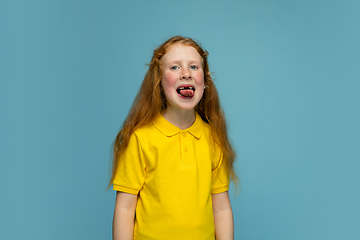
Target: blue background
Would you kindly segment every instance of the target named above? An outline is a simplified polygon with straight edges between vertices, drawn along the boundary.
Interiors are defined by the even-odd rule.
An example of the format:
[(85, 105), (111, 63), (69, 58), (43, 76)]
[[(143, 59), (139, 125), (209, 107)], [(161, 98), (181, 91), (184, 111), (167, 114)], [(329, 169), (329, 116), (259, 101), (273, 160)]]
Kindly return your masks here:
[(360, 239), (359, 227), (360, 203), (359, 183), (360, 155), (360, 73), (360, 2), (356, 0), (328, 1), (243, 0), (237, 1), (59, 1), (38, 1), (0, 1), (0, 220), (0, 238), (5, 240), (30, 239), (110, 239), (115, 192), (105, 190), (109, 176), (110, 146), (120, 128), (143, 78), (154, 48), (170, 37), (176, 35), (190, 36), (200, 41), (209, 52), (210, 69), (214, 74), (229, 126), (229, 132), (238, 155), (236, 166), (241, 183), (238, 196), (230, 192), (235, 221), (235, 239), (258, 240), (279, 240)]

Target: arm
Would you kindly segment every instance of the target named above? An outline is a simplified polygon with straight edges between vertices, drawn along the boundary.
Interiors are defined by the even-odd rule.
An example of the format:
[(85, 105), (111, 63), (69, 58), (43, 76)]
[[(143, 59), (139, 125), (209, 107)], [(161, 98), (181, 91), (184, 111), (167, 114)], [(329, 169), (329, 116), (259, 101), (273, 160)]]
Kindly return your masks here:
[(216, 240), (233, 240), (234, 238), (234, 231), (233, 216), (230, 202), (228, 194), (228, 191), (217, 194), (212, 194), (213, 213), (214, 217), (215, 231), (215, 236)]
[(134, 223), (135, 211), (137, 200), (137, 195), (117, 191), (115, 207), (113, 221), (113, 240), (133, 240)]

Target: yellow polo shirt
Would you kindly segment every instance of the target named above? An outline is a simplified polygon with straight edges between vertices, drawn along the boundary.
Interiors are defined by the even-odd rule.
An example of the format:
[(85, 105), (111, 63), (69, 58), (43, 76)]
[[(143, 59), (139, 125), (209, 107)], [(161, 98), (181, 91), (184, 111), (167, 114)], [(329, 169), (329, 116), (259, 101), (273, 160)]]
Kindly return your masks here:
[(182, 130), (170, 123), (160, 115), (150, 124), (137, 129), (131, 136), (129, 144), (125, 151), (121, 154), (117, 171), (113, 184), (114, 190), (138, 195), (134, 232), (134, 240), (214, 240), (214, 224), (211, 195), (229, 190), (229, 175), (226, 167), (222, 162), (222, 154), (219, 146), (210, 143), (210, 125), (202, 121), (201, 117), (197, 113), (195, 123), (189, 128)]

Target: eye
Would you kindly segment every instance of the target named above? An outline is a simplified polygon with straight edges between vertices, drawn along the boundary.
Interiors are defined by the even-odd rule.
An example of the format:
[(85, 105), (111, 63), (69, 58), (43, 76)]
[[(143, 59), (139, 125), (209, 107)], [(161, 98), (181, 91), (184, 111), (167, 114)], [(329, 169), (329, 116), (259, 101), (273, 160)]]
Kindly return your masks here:
[(199, 68), (198, 67), (194, 65), (192, 65), (191, 64), (190, 69), (194, 70)]
[(171, 70), (176, 70), (180, 68), (177, 66), (173, 66), (172, 65)]

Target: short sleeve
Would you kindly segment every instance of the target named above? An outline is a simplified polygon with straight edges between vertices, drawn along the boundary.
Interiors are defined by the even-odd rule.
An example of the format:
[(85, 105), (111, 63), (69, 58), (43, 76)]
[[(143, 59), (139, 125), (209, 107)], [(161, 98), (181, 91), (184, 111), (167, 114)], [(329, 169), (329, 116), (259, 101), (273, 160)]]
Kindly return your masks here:
[(144, 158), (140, 143), (135, 133), (133, 133), (130, 138), (128, 145), (124, 151), (120, 155), (118, 161), (118, 166), (116, 174), (113, 183), (113, 190), (120, 191), (132, 194), (138, 194), (144, 183), (145, 179), (145, 169)]
[(225, 161), (223, 161), (223, 155), (221, 154), (217, 164), (216, 168), (212, 170), (212, 187), (211, 194), (216, 194), (224, 192), (228, 190), (229, 188), (230, 181), (229, 176), (229, 172), (228, 167)]

